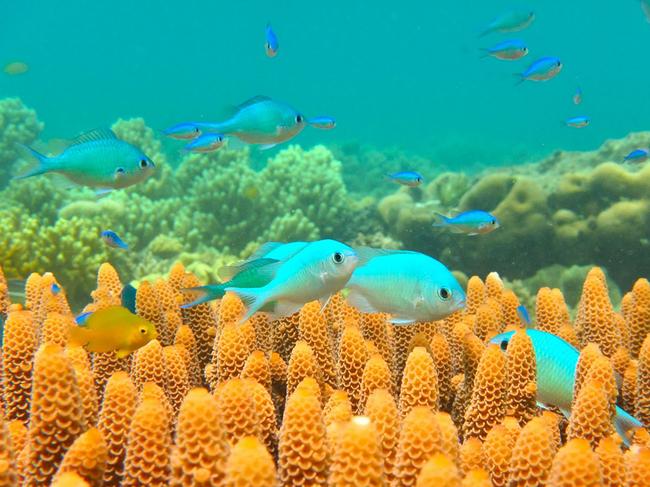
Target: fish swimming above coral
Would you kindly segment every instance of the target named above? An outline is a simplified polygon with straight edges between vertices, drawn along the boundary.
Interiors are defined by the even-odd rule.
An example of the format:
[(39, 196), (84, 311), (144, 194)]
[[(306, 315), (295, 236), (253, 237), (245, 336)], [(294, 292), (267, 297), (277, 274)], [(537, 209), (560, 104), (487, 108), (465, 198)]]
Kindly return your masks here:
[(650, 155), (650, 150), (643, 148), (639, 149), (636, 149), (632, 151), (624, 157), (623, 162), (643, 163), (647, 160)]
[[(532, 342), (535, 351), (537, 378), (537, 401), (542, 404), (558, 407), (567, 419), (570, 415), (574, 389), (576, 369), (580, 353), (572, 346), (560, 338), (552, 334), (538, 330), (529, 329), (525, 330)], [(633, 430), (642, 426), (640, 422), (619, 407), (617, 407), (614, 421), (617, 432), (627, 443)], [(506, 351), (510, 340), (515, 332), (511, 331), (494, 336), (489, 342), (499, 345), (502, 350)]]
[(320, 300), (325, 304), (331, 296), (342, 289), (348, 281), (359, 261), (357, 254), (351, 247), (335, 240), (326, 239), (310, 243), (286, 261), (269, 264), (269, 266), (277, 266), (272, 279), (264, 286), (255, 288), (235, 287), (227, 287), (224, 291), (236, 293), (246, 306), (247, 311), (241, 322), (245, 321), (268, 304), (274, 303), (272, 314), (275, 318), (292, 315), (309, 301)]
[(24, 146), (39, 162), (38, 166), (14, 179), (22, 179), (43, 174), (54, 173), (61, 174), (74, 183), (83, 186), (97, 188), (99, 193), (125, 188), (144, 181), (154, 173), (155, 163), (138, 148), (131, 144), (117, 138), (110, 129), (92, 131), (79, 136), (60, 154), (52, 157), (48, 157), (28, 147)]
[(502, 13), (491, 21), (479, 35), (481, 37), (494, 32), (504, 33), (520, 31), (528, 27), (532, 23), (535, 18), (535, 14), (533, 11), (525, 10), (510, 10)]
[(128, 250), (129, 248), (128, 244), (113, 230), (106, 230), (101, 232), (100, 236), (106, 245), (112, 248), (116, 248), (124, 250)]
[(201, 122), (189, 122), (202, 130), (236, 137), (245, 142), (251, 144), (259, 145), (261, 149), (267, 149), (291, 139), (300, 133), (306, 125), (305, 117), (286, 103), (273, 100), (265, 96), (255, 96), (236, 107), (233, 115), (222, 122), (215, 123)]
[(514, 61), (520, 59), (528, 54), (528, 48), (523, 41), (516, 39), (510, 39), (501, 42), (489, 48), (482, 49), (486, 56), (490, 56), (502, 60)]
[(453, 274), (440, 262), (424, 254), (408, 251), (359, 248), (357, 251), (363, 262), (353, 273), (346, 287), (350, 292), (347, 298), (348, 302), (362, 312), (367, 313), (383, 312), (392, 315), (391, 322), (397, 324), (409, 324), (419, 321), (439, 320), (464, 307), (465, 301), (465, 293)]
[(287, 260), (305, 247), (308, 242), (293, 242), (284, 244), (275, 242), (270, 242), (261, 246), (257, 253), (242, 264), (222, 268), (219, 273), (228, 279), (220, 284), (211, 284), (184, 289), (187, 291), (194, 292), (201, 294), (195, 300), (182, 306), (184, 308), (189, 308), (208, 301), (222, 298), (225, 293), (226, 288), (232, 287), (249, 288), (257, 288), (268, 284), (273, 278), (278, 267), (269, 264), (276, 264)]
[(70, 340), (72, 344), (83, 346), (90, 352), (108, 352), (115, 351), (118, 359), (128, 355), (157, 337), (157, 333), (153, 324), (141, 317), (132, 313), (126, 308), (122, 306), (111, 306), (82, 316), (77, 319), (80, 325), (71, 327)]
[(561, 70), (563, 66), (561, 60), (555, 57), (543, 57), (531, 63), (527, 69), (521, 73), (515, 74), (519, 79), (518, 83), (521, 83), (527, 80), (534, 81), (546, 81), (551, 79), (557, 75)]
[(183, 149), (188, 152), (205, 153), (216, 151), (225, 144), (225, 138), (222, 134), (212, 133), (207, 133), (199, 136), (186, 145)]
[(334, 118), (329, 116), (319, 116), (315, 117), (311, 117), (307, 119), (307, 123), (311, 126), (318, 129), (325, 130), (330, 130), (336, 128), (336, 122)]
[(179, 140), (193, 140), (201, 135), (201, 130), (195, 125), (191, 123), (180, 123), (166, 129), (162, 131), (163, 134), (171, 138)]
[(584, 116), (576, 116), (565, 120), (565, 124), (570, 127), (577, 128), (583, 128), (589, 125), (590, 124), (590, 120), (588, 117)]
[(472, 236), (486, 234), (496, 230), (500, 225), (498, 219), (493, 215), (488, 212), (481, 210), (470, 210), (461, 213), (453, 217), (448, 217), (438, 213), (435, 215), (442, 220), (432, 225), (435, 227), (448, 229), (454, 233), (460, 233)]
[(391, 174), (387, 174), (386, 178), (391, 181), (405, 186), (412, 187), (416, 187), (420, 185), (424, 180), (422, 175), (415, 171), (402, 171)]

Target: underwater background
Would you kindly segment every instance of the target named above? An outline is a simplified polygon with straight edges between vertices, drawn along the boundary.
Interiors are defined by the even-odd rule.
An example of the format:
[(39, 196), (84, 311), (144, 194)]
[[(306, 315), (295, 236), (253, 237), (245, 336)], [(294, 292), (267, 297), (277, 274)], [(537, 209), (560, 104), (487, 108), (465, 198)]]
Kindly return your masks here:
[[(619, 287), (628, 287), (641, 269), (649, 268), (648, 166), (620, 165), (627, 152), (648, 145), (647, 65), (643, 63), (650, 27), (637, 2), (539, 1), (520, 6), (536, 11), (536, 19), (528, 29), (512, 34), (477, 35), (494, 14), (514, 6), (511, 1), (436, 3), (420, 1), (401, 7), (391, 2), (326, 2), (246, 2), (246, 9), (236, 3), (191, 0), (183, 4), (116, 1), (89, 9), (83, 1), (21, 2), (6, 10), (0, 23), (1, 62), (24, 61), (30, 69), (22, 75), (0, 75), (0, 160), (2, 243), (0, 258), (9, 279), (23, 280), (31, 272), (55, 271), (76, 303), (86, 296), (98, 263), (108, 259), (130, 280), (161, 273), (179, 258), (204, 280), (216, 280), (219, 266), (248, 254), (264, 240), (312, 239), (329, 236), (355, 243), (407, 248), (425, 252), (465, 275), (496, 270), (505, 278), (536, 290), (540, 281), (566, 289), (581, 283), (588, 265), (600, 264)], [(8, 183), (31, 163), (15, 146), (21, 142), (55, 155), (62, 150), (65, 140), (93, 128), (113, 126), (118, 135), (143, 148), (159, 168), (153, 180), (97, 201), (88, 191), (70, 190), (47, 177)], [(178, 143), (163, 137), (160, 130), (181, 120), (218, 121), (228, 108), (260, 93), (284, 101), (309, 116), (324, 114), (336, 117), (337, 127), (330, 131), (307, 129), (295, 139), (266, 152), (250, 147), (207, 155), (183, 154)], [(493, 211), (503, 224), (497, 232), (476, 239), (433, 230), (434, 214), (475, 208)], [(516, 77), (536, 57), (559, 56), (565, 67), (550, 82), (516, 84)], [(481, 50), (509, 37), (524, 38), (531, 54), (515, 63), (482, 56)], [(385, 180), (384, 173), (417, 169), (426, 179), (420, 189), (401, 188)], [(108, 227), (118, 232), (133, 249), (128, 253), (106, 248), (97, 235)], [(281, 52), (273, 60), (264, 55), (264, 25), (270, 21), (280, 40)], [(564, 125), (563, 119), (587, 114), (593, 123), (580, 131)], [(577, 107), (570, 98), (579, 86), (585, 100)]]

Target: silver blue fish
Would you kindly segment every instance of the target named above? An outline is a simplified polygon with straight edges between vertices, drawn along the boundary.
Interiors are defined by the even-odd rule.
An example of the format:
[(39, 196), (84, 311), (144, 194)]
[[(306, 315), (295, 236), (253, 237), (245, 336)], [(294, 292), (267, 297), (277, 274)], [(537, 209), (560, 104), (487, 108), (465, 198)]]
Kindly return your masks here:
[(423, 176), (417, 172), (413, 171), (402, 171), (391, 174), (387, 174), (386, 177), (391, 181), (405, 186), (412, 187), (416, 187), (420, 185), (424, 180)]
[(39, 165), (25, 174), (16, 178), (20, 179), (48, 173), (57, 173), (62, 175), (77, 184), (107, 190), (125, 188), (143, 181), (154, 173), (155, 163), (138, 148), (117, 138), (111, 130), (96, 130), (77, 137), (60, 155), (50, 157), (45, 156), (30, 148), (26, 147), (39, 162)]
[(62, 289), (61, 288), (55, 281), (51, 286), (51, 290), (52, 294), (56, 295), (60, 293)]
[(201, 130), (195, 125), (191, 123), (179, 123), (162, 131), (164, 135), (174, 139), (183, 140), (191, 140), (195, 139), (201, 135)]
[(544, 57), (534, 61), (524, 72), (514, 75), (520, 78), (518, 83), (520, 83), (526, 80), (535, 81), (546, 81), (556, 76), (561, 70), (563, 66), (559, 58), (553, 57)]
[(254, 288), (228, 287), (224, 291), (236, 293), (244, 303), (247, 310), (242, 322), (246, 321), (256, 312), (271, 303), (275, 303), (272, 315), (276, 318), (290, 315), (296, 312), (306, 303), (317, 299), (326, 303), (332, 295), (341, 290), (349, 279), (359, 260), (355, 251), (343, 243), (332, 240), (320, 240), (309, 244), (286, 261), (270, 265), (277, 266), (272, 280), (262, 287)]
[(577, 87), (576, 91), (573, 96), (573, 103), (576, 105), (578, 105), (582, 103), (582, 91), (580, 87)]
[(323, 130), (330, 130), (336, 127), (336, 122), (333, 117), (325, 116), (318, 116), (316, 117), (312, 117), (307, 119), (307, 123), (311, 126)]
[(587, 126), (590, 124), (590, 120), (588, 117), (584, 116), (576, 116), (578, 117), (573, 117), (566, 120), (565, 119), (565, 124), (568, 126), (576, 128), (582, 128)]
[(520, 319), (523, 326), (528, 328), (531, 324), (531, 319), (529, 314), (528, 311), (524, 305), (519, 305), (516, 309), (518, 315)]
[[(555, 335), (537, 330), (530, 329), (525, 330), (532, 342), (536, 359), (537, 383), (537, 403), (558, 407), (567, 419), (570, 415), (575, 381), (575, 376), (579, 353), (574, 347)], [(629, 444), (630, 434), (634, 429), (641, 427), (641, 423), (621, 408), (617, 407), (614, 423), (617, 431), (624, 440)], [(499, 345), (502, 350), (506, 351), (511, 338), (515, 332), (511, 331), (493, 337), (489, 342)]]
[(222, 147), (225, 143), (225, 139), (224, 135), (215, 133), (205, 133), (194, 139), (184, 147), (184, 151), (199, 153), (206, 153), (215, 151)]
[(455, 233), (460, 233), (472, 236), (489, 233), (499, 228), (500, 224), (497, 218), (488, 212), (481, 210), (469, 210), (461, 213), (453, 217), (448, 217), (442, 214), (436, 213), (437, 217), (442, 221), (432, 225), (435, 227), (446, 228)]
[(479, 36), (481, 37), (494, 32), (504, 33), (520, 31), (528, 27), (532, 23), (535, 18), (535, 14), (533, 11), (525, 10), (512, 10), (510, 11), (504, 12), (492, 20), (480, 34)]
[(647, 161), (650, 154), (649, 149), (635, 149), (625, 156), (624, 162), (630, 162), (641, 163)]
[(271, 26), (268, 22), (265, 31), (265, 35), (266, 39), (265, 44), (265, 51), (267, 56), (272, 58), (276, 56), (278, 52), (279, 48), (279, 44), (278, 39)]
[(457, 310), (462, 309), (465, 304), (465, 293), (453, 274), (441, 263), (431, 257), (417, 252), (363, 248), (357, 248), (357, 252), (362, 262), (354, 271), (346, 287), (350, 291), (347, 299), (348, 303), (364, 313), (374, 313), (381, 312), (391, 314), (391, 323), (404, 325), (420, 321), (440, 320)]
[(128, 250), (128, 245), (121, 239), (117, 233), (111, 230), (106, 230), (101, 232), (101, 237), (107, 246), (114, 248), (120, 248), (118, 249)]
[(482, 49), (486, 53), (484, 54), (503, 60), (517, 60), (527, 55), (529, 51), (527, 46), (523, 41), (516, 39), (509, 39), (501, 42), (489, 48)]
[(225, 121), (216, 123), (200, 122), (193, 122), (198, 128), (225, 135), (236, 137), (247, 143), (260, 145), (262, 149), (267, 149), (293, 138), (303, 130), (306, 124), (305, 117), (290, 106), (284, 103), (276, 101), (264, 96), (257, 96), (248, 100), (236, 108), (234, 115)]

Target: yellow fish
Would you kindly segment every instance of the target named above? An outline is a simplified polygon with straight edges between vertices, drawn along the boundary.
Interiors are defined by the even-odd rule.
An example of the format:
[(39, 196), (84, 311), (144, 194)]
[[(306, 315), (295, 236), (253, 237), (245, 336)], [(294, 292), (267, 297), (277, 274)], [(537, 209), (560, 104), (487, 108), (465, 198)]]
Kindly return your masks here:
[(22, 62), (12, 62), (5, 65), (3, 69), (4, 73), (11, 75), (18, 75), (26, 73), (29, 69), (29, 67), (26, 63)]
[(153, 324), (131, 312), (123, 306), (111, 306), (89, 314), (84, 314), (77, 318), (77, 322), (83, 325), (71, 327), (70, 340), (73, 344), (83, 346), (90, 352), (106, 352), (115, 351), (118, 358), (125, 357), (157, 337), (157, 333)]

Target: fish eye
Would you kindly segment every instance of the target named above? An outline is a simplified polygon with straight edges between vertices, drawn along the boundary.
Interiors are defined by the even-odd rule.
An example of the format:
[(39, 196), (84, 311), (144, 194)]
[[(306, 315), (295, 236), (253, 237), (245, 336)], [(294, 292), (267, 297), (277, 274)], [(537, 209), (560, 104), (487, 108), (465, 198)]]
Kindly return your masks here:
[(147, 160), (145, 159), (141, 159), (139, 163), (140, 167), (144, 169), (144, 168), (148, 167), (149, 164)]
[(143, 327), (141, 328), (139, 329), (141, 330), (139, 330), (142, 335), (146, 334), (147, 333), (147, 329)]
[(492, 219), (491, 222), (492, 225), (496, 225), (496, 220), (494, 219)]
[(445, 301), (449, 299), (450, 299), (452, 293), (451, 292), (448, 288), (443, 288), (445, 287), (438, 289), (437, 293), (440, 298)]
[(337, 264), (339, 264), (343, 262), (344, 258), (343, 254), (340, 252), (335, 252), (332, 257), (333, 262)]
[(505, 339), (500, 342), (500, 346), (501, 350), (506, 351), (508, 346), (508, 340)]
[(194, 127), (193, 130), (195, 133), (199, 133), (200, 131), (198, 127)]
[(299, 114), (295, 116), (296, 123), (302, 123), (304, 119), (302, 115)]

